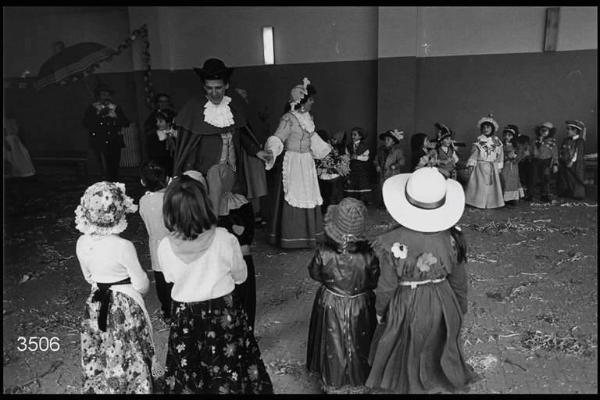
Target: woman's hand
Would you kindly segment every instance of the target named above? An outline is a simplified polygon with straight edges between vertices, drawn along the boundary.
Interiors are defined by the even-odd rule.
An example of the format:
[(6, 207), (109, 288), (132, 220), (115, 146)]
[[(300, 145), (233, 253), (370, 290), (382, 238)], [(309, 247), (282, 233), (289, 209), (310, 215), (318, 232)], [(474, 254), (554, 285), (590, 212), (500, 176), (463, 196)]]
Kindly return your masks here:
[(273, 159), (273, 157), (272, 153), (264, 150), (260, 150), (260, 151), (256, 153), (256, 157), (262, 160), (263, 162), (268, 163)]

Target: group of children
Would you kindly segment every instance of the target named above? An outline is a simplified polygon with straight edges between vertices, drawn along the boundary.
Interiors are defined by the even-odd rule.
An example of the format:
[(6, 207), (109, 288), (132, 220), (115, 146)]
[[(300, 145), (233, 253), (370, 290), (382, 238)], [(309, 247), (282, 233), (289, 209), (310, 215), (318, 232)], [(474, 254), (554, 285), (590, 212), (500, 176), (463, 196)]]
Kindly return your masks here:
[(378, 136), (384, 142), (377, 150), (376, 156), (371, 158), (368, 139), (364, 130), (359, 127), (353, 127), (350, 132), (351, 143), (346, 144), (346, 134), (342, 130), (330, 137), (326, 130), (317, 130), (320, 137), (331, 145), (332, 151), (322, 160), (316, 160), (320, 188), (323, 199), (322, 211), (326, 210), (328, 205), (337, 204), (346, 195), (360, 200), (369, 205), (373, 200), (372, 187), (370, 178), (372, 165), (374, 165), (378, 178), (380, 190), (385, 179), (401, 172), (405, 164), (405, 158), (400, 143), (404, 136), (403, 132), (396, 129), (388, 130)]
[[(461, 162), (457, 149), (466, 145), (454, 140), (455, 133), (443, 123), (435, 123), (436, 133), (433, 139), (423, 132), (411, 135), (411, 163), (406, 162), (401, 142), (404, 137), (403, 132), (396, 129), (384, 132), (379, 137), (383, 143), (378, 147), (376, 156), (370, 158), (368, 142), (363, 129), (356, 127), (351, 130), (351, 144), (345, 145), (345, 133), (339, 132), (330, 138), (325, 130), (319, 132), (323, 139), (329, 142), (335, 150), (324, 160), (317, 160), (320, 184), (325, 210), (328, 204), (337, 204), (343, 197), (342, 193), (370, 204), (372, 187), (369, 179), (370, 159), (372, 158), (379, 181), (379, 196), (384, 180), (407, 170), (412, 171), (426, 166), (435, 167), (447, 178), (458, 180), (465, 185), (467, 205), (479, 208), (494, 208), (515, 204), (520, 200), (550, 202), (555, 195), (580, 200), (585, 197), (584, 158), (585, 124), (578, 120), (565, 121), (567, 135), (559, 146), (555, 137), (556, 129), (551, 122), (544, 122), (535, 128), (536, 139), (532, 142), (528, 136), (520, 132), (518, 125), (508, 124), (500, 132), (498, 122), (490, 115), (480, 119), (477, 124), (480, 134), (473, 143), (469, 157), (465, 162)], [(556, 176), (557, 193), (551, 193), (552, 176)]]
[[(369, 242), (365, 238), (367, 209), (363, 202), (350, 197), (328, 207), (324, 222), (326, 241), (317, 248), (308, 268), (311, 277), (322, 283), (314, 303), (310, 323), (306, 367), (321, 375), (325, 390), (349, 386), (404, 393), (426, 393), (464, 390), (477, 376), (464, 359), (460, 343), (460, 329), (466, 308), (466, 244), (456, 225), (464, 210), (464, 192), (458, 181), (446, 179), (436, 168), (424, 167), (411, 174), (394, 175), (383, 183), (383, 201), (390, 214), (401, 225)], [(214, 213), (201, 175), (192, 170), (167, 182), (164, 168), (150, 161), (143, 168), (142, 184), (149, 190), (140, 200), (139, 210), (148, 230), (150, 251), (158, 296), (170, 328), (165, 373), (165, 393), (273, 393), (273, 389), (249, 321), (247, 306), (237, 290), (250, 276), (238, 237), (217, 225), (219, 217)], [(83, 233), (77, 243), (77, 255), (85, 278), (92, 286), (82, 325), (82, 358), (85, 393), (153, 393), (156, 367), (151, 323), (142, 295), (148, 291), (149, 281), (140, 264), (133, 243), (119, 236), (127, 226), (126, 214), (138, 211), (123, 184), (103, 181), (87, 188), (76, 211), (77, 229)]]
[[(142, 169), (142, 183), (148, 190), (140, 200), (139, 211), (148, 231), (151, 260), (164, 319), (170, 326), (164, 381), (165, 393), (201, 393), (264, 394), (273, 393), (272, 383), (264, 365), (253, 331), (255, 301), (248, 299), (254, 274), (251, 257), (243, 250), (249, 234), (236, 229), (237, 218), (244, 210), (220, 215), (213, 210), (202, 175), (196, 171), (188, 171), (168, 182), (164, 167), (150, 160)], [(76, 211), (77, 229), (84, 234), (78, 239), (76, 252), (85, 278), (93, 288), (87, 301), (82, 326), (82, 363), (84, 371), (83, 393), (154, 393), (160, 370), (154, 351), (151, 322), (142, 297), (148, 291), (149, 281), (140, 264), (133, 243), (118, 236), (127, 227), (126, 214), (137, 211), (137, 207), (127, 195), (123, 184), (103, 181), (88, 187)]]
[(365, 238), (367, 210), (364, 203), (349, 196), (336, 205), (330, 205), (325, 216), (325, 242), (316, 249), (308, 268), (310, 276), (321, 284), (314, 301), (310, 322), (307, 355), (307, 369), (320, 375), (325, 391), (331, 393), (345, 389), (359, 393), (360, 388), (370, 388), (378, 392), (409, 393), (442, 393), (464, 391), (477, 377), (471, 366), (467, 364), (461, 346), (460, 332), (463, 316), (467, 311), (466, 243), (457, 225), (465, 206), (463, 189), (457, 181), (445, 178), (436, 168), (423, 167), (410, 174), (399, 174), (386, 179), (382, 187), (382, 194), (386, 209), (399, 225), (369, 242)]
[(520, 133), (519, 128), (513, 124), (507, 125), (502, 131), (502, 140), (497, 136), (498, 124), (491, 115), (479, 120), (478, 124), (481, 134), (474, 143), (467, 164), (469, 171), (469, 177), (466, 187), (466, 203), (477, 208), (495, 208), (510, 204), (515, 204), (520, 198), (529, 201), (538, 199), (543, 202), (551, 202), (553, 195), (550, 188), (553, 173), (558, 175), (556, 184), (559, 196), (580, 200), (585, 198), (584, 159), (584, 144), (586, 132), (585, 124), (578, 120), (565, 121), (567, 135), (559, 146), (555, 138), (556, 129), (552, 123), (546, 122), (536, 127), (536, 140), (531, 144), (529, 137)]
[[(352, 142), (346, 146), (343, 133), (324, 137), (334, 150), (317, 166), (327, 206), (324, 220), (325, 242), (318, 246), (308, 268), (311, 277), (322, 284), (316, 295), (311, 316), (307, 352), (307, 368), (320, 375), (326, 391), (347, 386), (403, 393), (429, 393), (464, 390), (477, 376), (465, 361), (460, 342), (462, 319), (467, 310), (466, 243), (457, 225), (466, 204), (489, 209), (525, 197), (522, 181), (531, 199), (540, 181), (542, 201), (549, 199), (549, 174), (558, 172), (562, 195), (583, 198), (583, 144), (586, 126), (580, 121), (567, 121), (567, 135), (559, 150), (551, 123), (540, 124), (534, 144), (513, 125), (507, 125), (498, 138), (498, 124), (490, 115), (477, 122), (481, 133), (474, 143), (467, 164), (469, 173), (465, 191), (457, 179), (458, 156), (452, 130), (438, 122), (435, 142), (419, 132), (411, 137), (413, 173), (401, 173), (406, 163), (400, 143), (404, 132), (391, 130), (379, 135), (383, 142), (374, 160), (385, 208), (400, 225), (369, 242), (364, 236), (367, 212), (364, 200), (369, 198), (369, 151), (362, 128), (352, 128)], [(169, 181), (164, 166), (151, 160), (143, 166), (141, 184), (148, 190), (139, 201), (139, 211), (148, 232), (148, 245), (163, 319), (170, 327), (165, 373), (165, 393), (274, 393), (253, 332), (256, 304), (254, 265), (247, 246), (253, 241), (252, 208), (211, 204), (202, 174), (191, 170)], [(76, 211), (76, 228), (84, 234), (78, 239), (76, 251), (84, 277), (93, 287), (86, 303), (81, 338), (85, 393), (153, 393), (159, 369), (154, 352), (152, 326), (142, 295), (148, 291), (149, 281), (139, 262), (134, 245), (118, 235), (127, 228), (126, 214), (138, 211), (123, 184), (103, 181), (88, 187)]]

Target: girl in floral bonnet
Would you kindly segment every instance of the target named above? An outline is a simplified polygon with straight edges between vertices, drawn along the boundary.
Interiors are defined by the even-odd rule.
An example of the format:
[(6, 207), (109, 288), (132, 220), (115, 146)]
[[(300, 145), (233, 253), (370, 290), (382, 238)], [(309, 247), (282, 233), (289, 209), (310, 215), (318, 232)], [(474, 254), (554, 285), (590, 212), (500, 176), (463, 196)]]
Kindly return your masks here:
[(383, 198), (387, 211), (401, 226), (377, 237), (372, 246), (379, 261), (381, 272), (375, 292), (378, 325), (373, 336), (369, 358), (371, 369), (366, 385), (374, 389), (399, 393), (431, 393), (464, 391), (477, 376), (466, 362), (461, 345), (460, 332), (464, 315), (467, 311), (466, 245), (460, 230), (455, 225), (462, 216), (465, 205), (465, 196), (461, 184), (452, 179), (447, 179), (434, 167), (423, 167), (410, 174), (400, 174), (388, 178), (383, 184)]
[(149, 279), (140, 264), (133, 243), (119, 236), (127, 227), (126, 214), (135, 212), (137, 207), (126, 193), (124, 184), (104, 181), (93, 184), (86, 190), (75, 212), (76, 229), (83, 233), (77, 241), (76, 252), (84, 278), (91, 286), (91, 292), (87, 299), (81, 329), (82, 364), (84, 377), (82, 392), (108, 394), (153, 393), (152, 368), (155, 362), (151, 322), (142, 297), (149, 289)]

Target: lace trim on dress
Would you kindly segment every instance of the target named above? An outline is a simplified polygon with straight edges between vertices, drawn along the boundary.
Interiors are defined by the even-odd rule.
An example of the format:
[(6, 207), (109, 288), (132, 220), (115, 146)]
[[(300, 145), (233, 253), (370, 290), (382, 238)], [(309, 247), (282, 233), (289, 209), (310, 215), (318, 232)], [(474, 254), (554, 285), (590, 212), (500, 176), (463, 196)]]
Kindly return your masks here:
[(300, 113), (296, 111), (291, 111), (291, 114), (295, 116), (297, 119), (302, 129), (310, 133), (314, 132), (315, 130), (315, 125), (312, 117), (309, 112)]
[(229, 104), (231, 102), (231, 98), (227, 96), (224, 96), (220, 104), (216, 105), (209, 101), (204, 105), (204, 121), (214, 126), (221, 128), (227, 127), (232, 125), (235, 123)]

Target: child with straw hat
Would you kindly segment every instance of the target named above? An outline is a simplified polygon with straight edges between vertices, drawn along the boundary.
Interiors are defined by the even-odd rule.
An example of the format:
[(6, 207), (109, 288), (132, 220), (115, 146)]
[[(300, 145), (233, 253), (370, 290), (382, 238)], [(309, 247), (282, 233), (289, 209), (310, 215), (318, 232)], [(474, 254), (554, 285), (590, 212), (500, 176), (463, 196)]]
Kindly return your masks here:
[(386, 180), (383, 187), (383, 200), (389, 213), (401, 226), (376, 238), (372, 246), (380, 263), (381, 273), (375, 293), (378, 324), (372, 342), (370, 356), (371, 370), (365, 386), (397, 393), (425, 393), (464, 390), (475, 377), (473, 370), (466, 362), (461, 346), (460, 332), (463, 316), (467, 310), (467, 279), (464, 264), (466, 260), (466, 246), (459, 230), (454, 227), (461, 217), (465, 206), (465, 195), (459, 182), (447, 179), (435, 167), (423, 167), (410, 174), (399, 174)]

